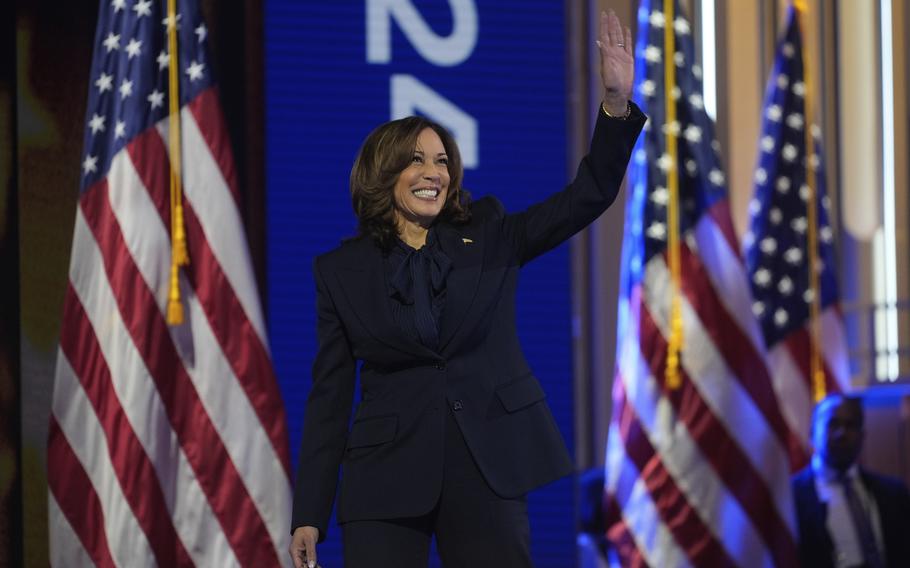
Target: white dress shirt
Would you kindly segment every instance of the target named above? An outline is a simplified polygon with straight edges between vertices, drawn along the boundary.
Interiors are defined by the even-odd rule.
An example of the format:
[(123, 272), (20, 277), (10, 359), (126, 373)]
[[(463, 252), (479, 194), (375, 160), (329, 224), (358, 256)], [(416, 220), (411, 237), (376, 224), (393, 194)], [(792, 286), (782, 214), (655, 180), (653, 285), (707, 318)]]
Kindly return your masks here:
[[(813, 456), (812, 461), (816, 491), (820, 501), (827, 504), (827, 512), (826, 527), (833, 541), (835, 566), (843, 568), (860, 565), (864, 562), (862, 550), (846, 499), (836, 471), (826, 466), (818, 456)], [(853, 488), (869, 519), (881, 558), (886, 562), (881, 526), (877, 504), (864, 486), (860, 477), (858, 467), (854, 464), (846, 471), (846, 476)]]

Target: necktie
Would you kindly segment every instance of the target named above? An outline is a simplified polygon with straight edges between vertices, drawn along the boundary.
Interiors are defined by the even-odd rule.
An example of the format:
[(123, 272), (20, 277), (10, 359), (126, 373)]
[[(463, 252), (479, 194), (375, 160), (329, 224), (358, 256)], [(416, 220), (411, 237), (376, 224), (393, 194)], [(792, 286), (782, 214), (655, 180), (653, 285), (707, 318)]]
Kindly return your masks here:
[(861, 546), (865, 565), (871, 568), (884, 568), (884, 566), (876, 542), (870, 519), (853, 487), (851, 480), (845, 475), (838, 478), (843, 490), (855, 530)]

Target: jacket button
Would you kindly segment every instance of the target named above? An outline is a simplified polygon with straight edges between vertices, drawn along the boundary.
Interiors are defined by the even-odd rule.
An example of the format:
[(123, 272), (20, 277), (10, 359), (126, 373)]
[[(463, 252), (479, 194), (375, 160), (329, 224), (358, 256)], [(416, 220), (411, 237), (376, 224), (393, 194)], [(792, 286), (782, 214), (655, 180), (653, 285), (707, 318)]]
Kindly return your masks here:
[(445, 361), (441, 361), (436, 363), (435, 367), (436, 369), (441, 371), (446, 369), (446, 365)]
[(455, 400), (451, 408), (455, 411), (459, 411), (463, 409), (463, 404), (461, 400)]

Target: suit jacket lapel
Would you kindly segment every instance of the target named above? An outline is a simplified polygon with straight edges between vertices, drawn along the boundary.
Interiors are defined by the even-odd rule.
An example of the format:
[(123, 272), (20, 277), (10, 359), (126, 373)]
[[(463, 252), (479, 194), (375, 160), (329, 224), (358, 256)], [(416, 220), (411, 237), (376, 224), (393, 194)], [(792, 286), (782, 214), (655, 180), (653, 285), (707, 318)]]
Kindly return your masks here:
[(371, 241), (365, 239), (357, 243), (359, 249), (354, 256), (355, 262), (349, 266), (341, 269), (338, 274), (341, 287), (356, 316), (373, 338), (395, 349), (422, 358), (433, 358), (434, 352), (423, 345), (407, 338), (394, 322), (391, 310), (387, 279), (384, 268), (382, 253)]
[(475, 296), (482, 271), (484, 244), (479, 231), (469, 228), (453, 227), (446, 224), (440, 224), (437, 230), (444, 253), (452, 260), (453, 266), (446, 283), (446, 299), (440, 327), (440, 353), (449, 344), (464, 321)]

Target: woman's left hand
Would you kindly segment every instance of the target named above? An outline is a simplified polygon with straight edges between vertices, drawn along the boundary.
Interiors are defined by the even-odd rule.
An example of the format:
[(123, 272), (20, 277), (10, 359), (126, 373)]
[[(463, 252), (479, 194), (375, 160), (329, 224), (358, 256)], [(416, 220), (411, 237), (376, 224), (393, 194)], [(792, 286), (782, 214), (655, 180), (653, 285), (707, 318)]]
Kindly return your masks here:
[(601, 68), (601, 77), (604, 89), (604, 104), (609, 112), (618, 116), (625, 114), (628, 100), (631, 99), (634, 77), (634, 62), (631, 32), (628, 27), (623, 28), (620, 21), (612, 9), (609, 13), (601, 12), (599, 36), (597, 43), (600, 52)]

